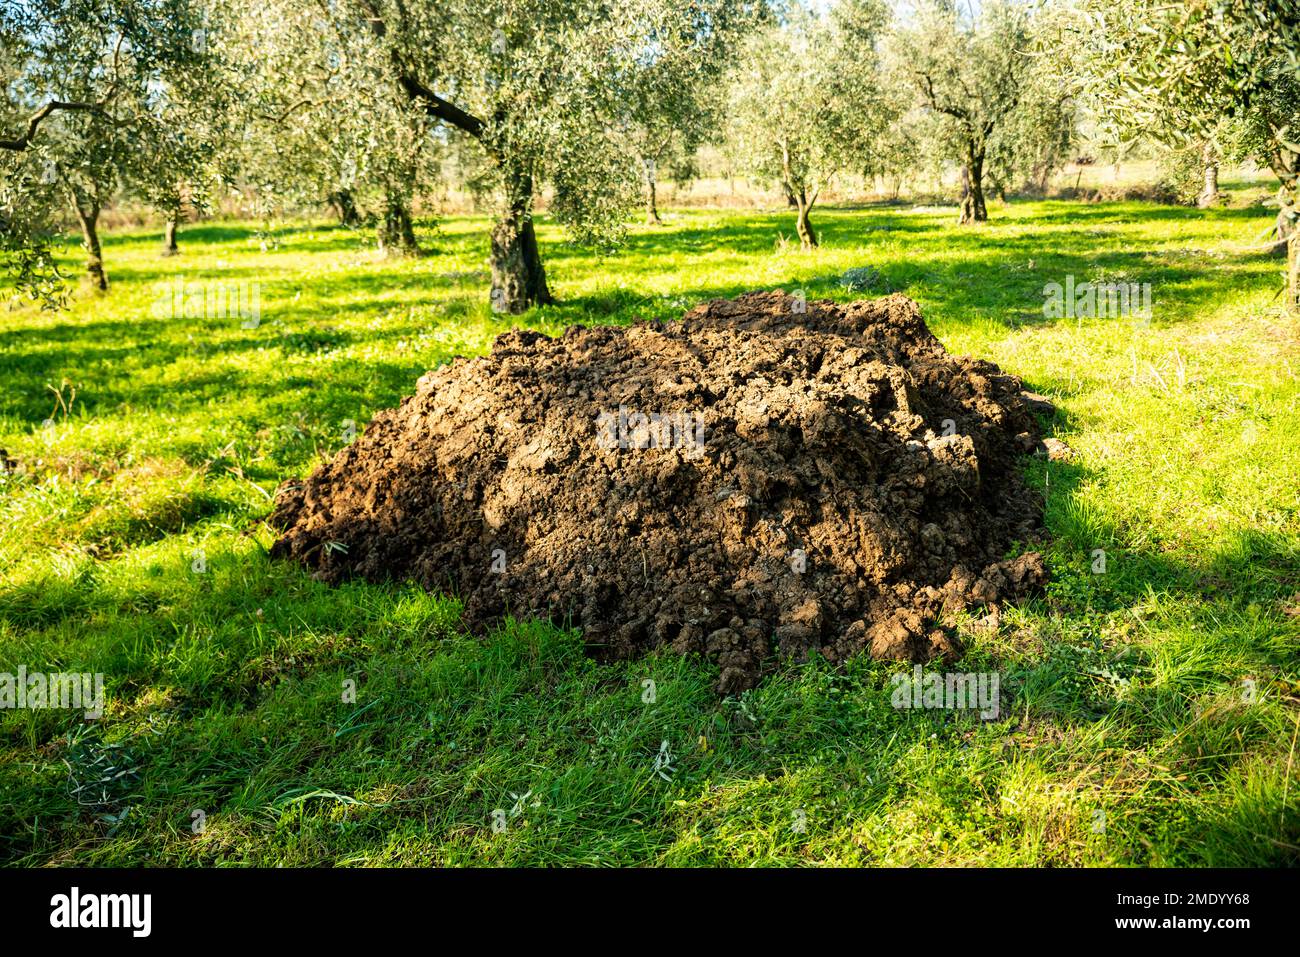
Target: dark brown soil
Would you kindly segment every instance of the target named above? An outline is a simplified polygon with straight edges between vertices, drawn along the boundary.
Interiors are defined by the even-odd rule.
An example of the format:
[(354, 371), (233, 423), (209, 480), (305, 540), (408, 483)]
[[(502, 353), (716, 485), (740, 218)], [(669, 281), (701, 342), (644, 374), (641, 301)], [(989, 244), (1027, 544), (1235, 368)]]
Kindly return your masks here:
[[(479, 630), (505, 615), (550, 617), (559, 624), (580, 626), (590, 648), (608, 656), (633, 656), (660, 645), (706, 655), (721, 668), (720, 692), (753, 686), (774, 653), (802, 658), (814, 649), (835, 662), (865, 650), (878, 657), (921, 661), (961, 651), (951, 625), (953, 613), (1023, 596), (1046, 578), (1040, 555), (1004, 556), (1041, 537), (1041, 501), (1023, 485), (1017, 459), (1040, 444), (1019, 380), (980, 359), (950, 356), (928, 330), (915, 303), (901, 295), (849, 304), (808, 302), (771, 291), (709, 302), (671, 323), (569, 329), (558, 339), (519, 329), (499, 336), (489, 357), (457, 360), (420, 378), (415, 395), (376, 415), (361, 437), (305, 481), (280, 488), (272, 523), (283, 532), (272, 553), (304, 562), (324, 581), (406, 579), (462, 597), (465, 622)], [(611, 444), (597, 417), (632, 413), (700, 413), (705, 429), (702, 448), (680, 443), (683, 436), (632, 428), (624, 448)]]

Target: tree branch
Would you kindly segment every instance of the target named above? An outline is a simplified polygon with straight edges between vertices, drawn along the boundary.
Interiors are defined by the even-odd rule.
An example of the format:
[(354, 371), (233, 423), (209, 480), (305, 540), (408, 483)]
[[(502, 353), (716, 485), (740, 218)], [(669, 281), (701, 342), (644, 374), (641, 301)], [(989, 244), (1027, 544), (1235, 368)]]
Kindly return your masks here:
[(403, 72), (398, 77), (399, 84), (412, 100), (421, 104), (430, 116), (448, 123), (477, 139), (482, 139), (486, 131), (486, 125), (484, 121), (440, 97), (410, 74)]
[[(429, 116), (449, 124), (482, 142), (487, 132), (487, 124), (481, 119), (440, 97), (409, 71), (403, 62), (395, 43), (390, 53), (398, 84), (413, 102), (421, 105)], [(376, 35), (382, 37), (388, 33), (385, 21), (374, 0), (362, 0), (362, 5), (367, 15), (365, 19), (368, 26)], [(405, 25), (407, 11), (399, 0), (396, 5), (399, 20)]]
[(316, 101), (309, 98), (304, 98), (295, 102), (289, 106), (278, 115), (265, 113), (260, 113), (256, 114), (259, 118), (277, 125), (282, 125), (292, 114), (305, 107), (316, 106)]
[(29, 119), (26, 131), (20, 138), (11, 140), (5, 139), (0, 139), (0, 148), (15, 152), (21, 152), (26, 150), (35, 136), (41, 123), (55, 112), (60, 110), (100, 112), (102, 107), (98, 104), (52, 100), (47, 103)]
[(934, 88), (933, 80), (928, 73), (917, 71), (915, 75), (924, 81), (922, 91), (926, 96), (931, 108), (960, 120), (968, 126), (972, 125), (971, 119), (968, 112), (955, 106), (941, 104)]

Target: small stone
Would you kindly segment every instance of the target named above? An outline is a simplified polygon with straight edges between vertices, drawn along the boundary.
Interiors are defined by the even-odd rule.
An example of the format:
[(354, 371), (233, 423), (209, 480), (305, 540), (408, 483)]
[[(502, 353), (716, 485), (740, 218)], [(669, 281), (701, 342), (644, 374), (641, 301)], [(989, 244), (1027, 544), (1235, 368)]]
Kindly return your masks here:
[(1029, 411), (1043, 416), (1052, 417), (1056, 411), (1056, 407), (1052, 401), (1043, 395), (1032, 392), (1026, 391), (1021, 393), (1021, 397)]
[(1055, 438), (1049, 437), (1042, 440), (1039, 452), (1046, 455), (1049, 461), (1060, 461), (1065, 462), (1072, 461), (1074, 457), (1074, 451), (1062, 441)]

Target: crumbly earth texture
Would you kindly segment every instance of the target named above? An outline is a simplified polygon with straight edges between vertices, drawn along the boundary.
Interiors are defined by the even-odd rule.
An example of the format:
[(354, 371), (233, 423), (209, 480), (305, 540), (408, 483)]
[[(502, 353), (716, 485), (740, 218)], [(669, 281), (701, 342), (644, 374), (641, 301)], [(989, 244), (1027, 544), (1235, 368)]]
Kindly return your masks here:
[(661, 645), (705, 655), (720, 667), (719, 692), (750, 688), (777, 654), (802, 659), (814, 650), (834, 662), (864, 651), (881, 658), (922, 661), (959, 655), (954, 615), (1022, 597), (1045, 582), (1042, 557), (1025, 549), (1042, 537), (1042, 501), (1023, 484), (1018, 458), (1042, 445), (1020, 380), (988, 362), (949, 354), (927, 328), (915, 303), (902, 295), (841, 305), (764, 292), (701, 304), (676, 322), (570, 328), (558, 339), (520, 329), (500, 335), (487, 357), (459, 358), (421, 377), (414, 395), (377, 414), (361, 436), (305, 480), (281, 486), (271, 522), (281, 533), (272, 555), (299, 560), (324, 581), (408, 579), (461, 597), (466, 625), (480, 631), (505, 616), (545, 618), (578, 628), (596, 654), (626, 658)]

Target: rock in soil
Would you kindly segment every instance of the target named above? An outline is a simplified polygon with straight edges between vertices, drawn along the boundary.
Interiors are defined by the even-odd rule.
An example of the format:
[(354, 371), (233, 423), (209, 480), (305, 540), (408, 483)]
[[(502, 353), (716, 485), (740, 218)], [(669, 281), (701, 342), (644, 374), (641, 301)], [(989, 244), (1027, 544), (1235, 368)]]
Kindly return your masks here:
[(766, 292), (708, 302), (673, 322), (569, 329), (557, 339), (520, 328), (497, 337), (489, 356), (453, 361), (423, 376), (398, 408), (379, 412), (358, 439), (304, 481), (282, 485), (271, 521), (282, 532), (272, 555), (301, 561), (326, 583), (357, 576), (374, 581), (408, 579), (461, 597), (466, 625), (481, 632), (504, 616), (549, 618), (561, 626), (578, 626), (593, 654), (624, 659), (662, 645), (707, 656), (720, 669), (720, 693), (750, 688), (779, 654), (801, 660), (814, 651), (835, 662), (864, 651), (881, 658), (921, 661), (960, 654), (952, 615), (1024, 596), (1046, 580), (1041, 556), (1022, 547), (1042, 539), (1042, 503), (1022, 482), (1019, 460), (1040, 438), (1017, 378), (980, 359), (949, 355), (927, 328), (915, 303), (900, 295), (839, 305)]
[(1050, 461), (1069, 462), (1074, 459), (1074, 451), (1064, 442), (1051, 436), (1040, 440), (1041, 451)]
[(1055, 405), (1050, 399), (1037, 393), (1026, 391), (1021, 395), (1029, 411), (1051, 418), (1055, 415), (1056, 409)]

